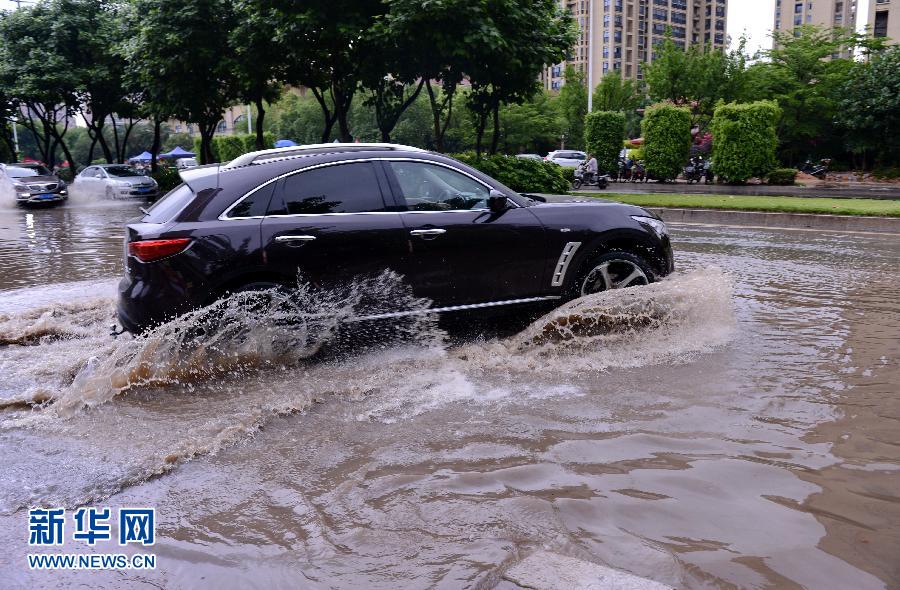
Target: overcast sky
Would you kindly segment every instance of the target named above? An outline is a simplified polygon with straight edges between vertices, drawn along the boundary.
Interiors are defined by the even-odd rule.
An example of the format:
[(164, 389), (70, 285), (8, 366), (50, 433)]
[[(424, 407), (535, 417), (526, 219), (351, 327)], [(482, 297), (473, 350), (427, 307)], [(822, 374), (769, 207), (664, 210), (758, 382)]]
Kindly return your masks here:
[[(770, 47), (771, 43), (769, 36), (774, 20), (774, 10), (775, 0), (729, 0), (728, 34), (735, 40), (745, 31), (749, 37), (748, 52), (752, 55), (757, 49)], [(859, 0), (858, 14), (863, 17), (867, 16), (869, 0)], [(0, 8), (6, 9), (15, 7), (15, 3), (10, 0), (0, 0)]]

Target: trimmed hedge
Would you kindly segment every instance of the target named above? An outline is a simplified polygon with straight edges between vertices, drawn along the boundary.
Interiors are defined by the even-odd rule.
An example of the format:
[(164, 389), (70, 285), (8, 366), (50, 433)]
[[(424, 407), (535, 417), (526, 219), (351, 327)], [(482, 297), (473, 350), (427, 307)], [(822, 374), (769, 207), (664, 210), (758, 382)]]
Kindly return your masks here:
[[(243, 154), (256, 151), (255, 143), (256, 139), (255, 134), (237, 134), (233, 135), (219, 135), (213, 136), (211, 149), (216, 162), (227, 162), (232, 160)], [(275, 137), (272, 132), (264, 132), (264, 144), (267, 149), (274, 147)], [(200, 151), (200, 137), (194, 137), (194, 152), (199, 155)]]
[(691, 140), (691, 115), (689, 109), (675, 106), (668, 103), (660, 103), (647, 108), (641, 124), (645, 142), (643, 148), (646, 171), (651, 177), (661, 180), (675, 179), (681, 172), (690, 155)]
[(597, 159), (598, 169), (601, 173), (610, 172), (617, 169), (618, 156), (625, 133), (625, 125), (626, 119), (624, 113), (609, 111), (590, 112), (585, 119), (585, 143), (587, 152)]
[(771, 185), (786, 186), (791, 186), (795, 184), (796, 177), (798, 173), (798, 170), (793, 168), (774, 169), (768, 174), (767, 183)]
[(714, 139), (712, 153), (715, 173), (725, 181), (731, 183), (743, 183), (753, 177), (766, 177), (776, 166), (777, 132), (777, 123), (781, 116), (781, 110), (774, 101), (759, 101), (751, 103), (740, 103), (721, 104), (716, 107), (711, 127)]
[(570, 182), (566, 180), (562, 168), (556, 164), (550, 162), (527, 159), (521, 159), (510, 156), (498, 155), (478, 157), (472, 153), (452, 155), (458, 160), (476, 169), (506, 185), (514, 191), (521, 192), (563, 194), (567, 193), (570, 187)]

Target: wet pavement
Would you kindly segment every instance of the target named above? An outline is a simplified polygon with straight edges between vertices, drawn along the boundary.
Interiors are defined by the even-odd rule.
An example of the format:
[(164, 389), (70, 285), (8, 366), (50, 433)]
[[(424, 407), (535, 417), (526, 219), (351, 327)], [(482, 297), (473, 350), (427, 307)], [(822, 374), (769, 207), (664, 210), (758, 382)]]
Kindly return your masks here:
[[(0, 209), (0, 419), (0, 587), (186, 588), (516, 588), (545, 553), (609, 566), (677, 588), (900, 588), (900, 302), (900, 237), (674, 225), (679, 272), (661, 284), (595, 297), (566, 310), (620, 326), (607, 335), (556, 331), (557, 317), (544, 318), (515, 336), (447, 345), (432, 325), (411, 326), (404, 342), (311, 361), (316, 335), (298, 343), (252, 315), (234, 348), (189, 345), (165, 330), (146, 340), (110, 339), (114, 286), (121, 267), (122, 223), (136, 212), (137, 203), (87, 202), (53, 210)], [(154, 506), (157, 511), (157, 569), (147, 572), (34, 572), (27, 569), (27, 506)], [(86, 553), (119, 550), (68, 541), (66, 547), (42, 550)], [(365, 288), (389, 298), (398, 286), (387, 280)], [(362, 314), (358, 302), (326, 301)]]

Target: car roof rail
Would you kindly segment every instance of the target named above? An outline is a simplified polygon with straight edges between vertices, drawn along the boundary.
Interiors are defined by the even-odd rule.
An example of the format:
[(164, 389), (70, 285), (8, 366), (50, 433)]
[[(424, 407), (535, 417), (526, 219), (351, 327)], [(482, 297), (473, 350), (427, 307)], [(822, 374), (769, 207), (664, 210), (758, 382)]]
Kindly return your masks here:
[(269, 149), (247, 153), (239, 156), (222, 167), (228, 169), (257, 164), (272, 160), (290, 157), (329, 153), (339, 153), (361, 151), (404, 151), (425, 152), (426, 150), (406, 145), (383, 143), (327, 143), (323, 144), (312, 144)]

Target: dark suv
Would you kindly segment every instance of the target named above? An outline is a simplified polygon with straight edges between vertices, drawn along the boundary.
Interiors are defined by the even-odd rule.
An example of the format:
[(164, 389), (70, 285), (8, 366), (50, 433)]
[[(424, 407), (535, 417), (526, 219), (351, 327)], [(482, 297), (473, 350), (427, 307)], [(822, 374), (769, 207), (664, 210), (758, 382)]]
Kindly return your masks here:
[(583, 294), (651, 282), (673, 271), (673, 256), (665, 224), (643, 208), (595, 199), (554, 202), (518, 193), (452, 158), (408, 147), (385, 144), (328, 144), (258, 152), (242, 156), (228, 164), (181, 170), (183, 184), (171, 191), (136, 221), (127, 225), (125, 275), (119, 286), (118, 316), (125, 329), (135, 333), (236, 291), (296, 284), (297, 276), (322, 287), (390, 269), (404, 277), (416, 296), (432, 300), (431, 312), (451, 314), (475, 310), (508, 311), (527, 306), (551, 306)]

